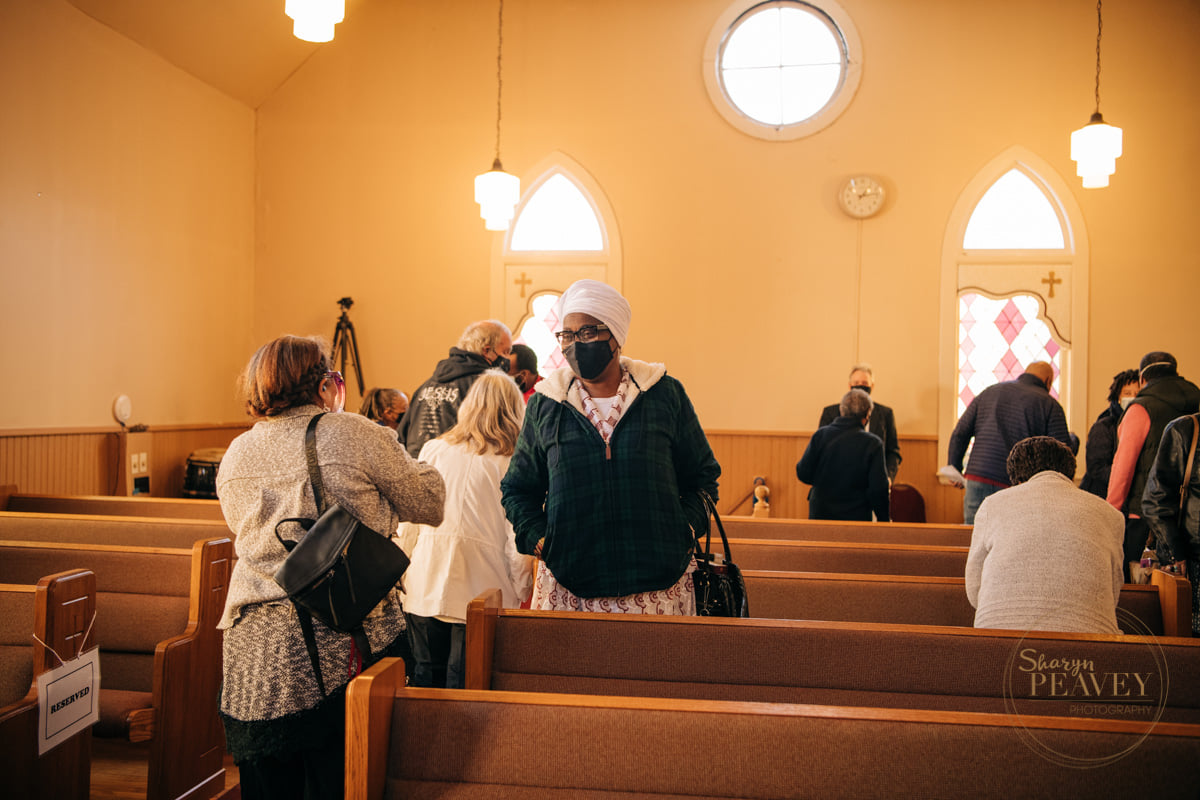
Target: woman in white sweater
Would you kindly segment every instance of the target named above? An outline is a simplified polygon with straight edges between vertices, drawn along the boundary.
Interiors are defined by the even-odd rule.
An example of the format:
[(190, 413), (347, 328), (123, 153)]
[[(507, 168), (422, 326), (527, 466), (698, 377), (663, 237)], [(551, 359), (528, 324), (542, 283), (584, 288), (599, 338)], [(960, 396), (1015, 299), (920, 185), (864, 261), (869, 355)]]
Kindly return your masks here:
[(444, 521), (439, 526), (419, 525), (410, 565), (404, 577), (405, 607), (409, 622), (409, 638), (414, 660), (412, 685), (461, 688), (464, 681), (463, 670), (466, 608), (470, 601), (487, 589), (501, 589), (505, 607), (516, 607), (529, 597), (532, 584), (532, 559), (517, 552), (513, 530), (501, 504), (500, 480), (505, 475), (523, 419), (524, 403), (520, 390), (510, 377), (499, 371), (486, 371), (475, 381), (459, 408), (457, 424), (439, 438), (427, 442), (420, 451), (419, 460), (437, 467), (447, 487)]

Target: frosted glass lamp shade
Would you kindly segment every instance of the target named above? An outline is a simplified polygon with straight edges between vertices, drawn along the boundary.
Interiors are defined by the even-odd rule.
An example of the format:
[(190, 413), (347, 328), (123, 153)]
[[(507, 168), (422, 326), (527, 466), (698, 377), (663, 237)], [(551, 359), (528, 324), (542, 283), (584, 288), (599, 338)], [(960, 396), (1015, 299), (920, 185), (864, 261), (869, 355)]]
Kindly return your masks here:
[(504, 172), (498, 159), (491, 170), (475, 177), (475, 200), (480, 206), (481, 216), (485, 221), (486, 230), (499, 231), (507, 230), (515, 212), (515, 207), (520, 197), (520, 182), (517, 177)]
[(312, 42), (326, 42), (334, 39), (334, 25), (343, 21), (345, 14), (345, 0), (285, 0), (285, 14), (294, 20), (293, 33), (297, 38)]
[(1100, 115), (1096, 112), (1089, 124), (1071, 133), (1071, 158), (1077, 162), (1077, 175), (1081, 177), (1085, 188), (1100, 188), (1108, 185), (1110, 175), (1115, 173), (1116, 159), (1122, 155), (1123, 139), (1122, 129), (1105, 123)]

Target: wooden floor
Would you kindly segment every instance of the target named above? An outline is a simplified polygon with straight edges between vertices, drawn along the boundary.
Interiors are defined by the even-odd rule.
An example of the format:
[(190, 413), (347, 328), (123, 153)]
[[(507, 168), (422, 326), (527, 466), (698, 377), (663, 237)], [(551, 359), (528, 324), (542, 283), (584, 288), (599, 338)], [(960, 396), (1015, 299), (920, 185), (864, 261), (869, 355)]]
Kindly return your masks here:
[[(90, 797), (94, 800), (145, 800), (148, 771), (149, 743), (136, 744), (111, 739), (93, 738), (91, 782)], [(226, 789), (238, 783), (238, 770), (230, 757), (225, 755)]]

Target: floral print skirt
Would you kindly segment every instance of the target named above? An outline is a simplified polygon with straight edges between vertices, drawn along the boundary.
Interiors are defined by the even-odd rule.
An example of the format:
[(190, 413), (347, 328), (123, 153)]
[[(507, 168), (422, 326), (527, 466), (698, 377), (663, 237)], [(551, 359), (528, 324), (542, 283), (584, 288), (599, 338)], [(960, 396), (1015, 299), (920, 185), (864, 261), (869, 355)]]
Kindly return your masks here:
[(692, 576), (696, 566), (693, 560), (678, 581), (668, 588), (616, 597), (579, 598), (559, 583), (544, 562), (539, 560), (537, 564), (532, 598), (530, 607), (535, 610), (541, 610), (695, 616), (696, 612), (695, 592)]

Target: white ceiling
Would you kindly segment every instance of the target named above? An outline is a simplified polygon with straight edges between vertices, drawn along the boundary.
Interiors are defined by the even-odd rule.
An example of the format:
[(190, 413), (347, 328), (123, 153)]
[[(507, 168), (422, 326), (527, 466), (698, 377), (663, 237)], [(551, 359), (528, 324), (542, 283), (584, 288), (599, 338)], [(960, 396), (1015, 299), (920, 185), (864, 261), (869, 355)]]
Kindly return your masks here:
[[(322, 45), (297, 40), (292, 34), (292, 21), (284, 15), (284, 0), (67, 0), (78, 9), (208, 84), (253, 108), (257, 107)], [(348, 7), (347, 16), (354, 12)]]

